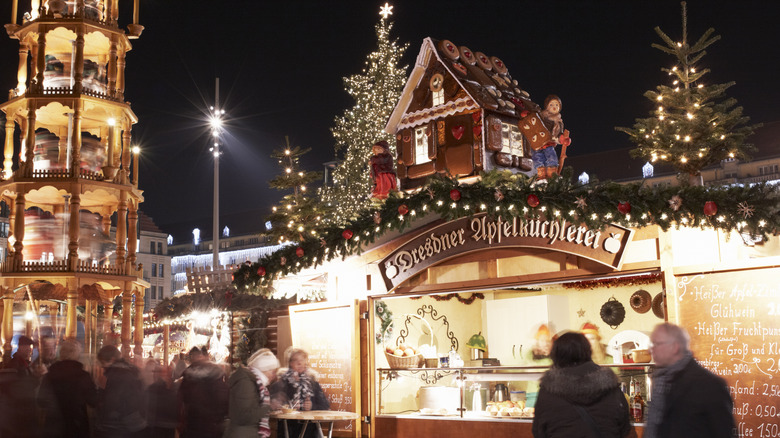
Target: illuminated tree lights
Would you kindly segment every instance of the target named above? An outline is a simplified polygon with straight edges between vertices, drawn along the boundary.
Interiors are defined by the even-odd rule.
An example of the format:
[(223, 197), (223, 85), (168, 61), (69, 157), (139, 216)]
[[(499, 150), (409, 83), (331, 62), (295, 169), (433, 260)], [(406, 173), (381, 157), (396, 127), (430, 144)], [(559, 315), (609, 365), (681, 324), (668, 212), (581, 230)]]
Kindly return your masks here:
[(658, 27), (654, 29), (666, 45), (651, 44), (656, 48), (676, 58), (676, 65), (670, 68), (662, 68), (672, 79), (671, 85), (660, 85), (644, 94), (651, 102), (654, 108), (649, 118), (637, 118), (633, 128), (616, 127), (618, 131), (626, 132), (637, 146), (630, 154), (634, 157), (641, 157), (651, 161), (667, 161), (681, 173), (687, 174), (692, 182), (697, 183), (701, 168), (730, 159), (747, 159), (749, 153), (755, 149), (744, 141), (759, 125), (748, 126), (749, 117), (742, 115), (742, 107), (735, 107), (736, 99), (725, 97), (725, 91), (735, 83), (705, 85), (699, 82), (710, 70), (698, 67), (707, 47), (719, 40), (720, 36), (711, 36), (715, 29), (709, 28), (691, 47), (687, 40), (687, 19), (685, 3), (683, 1), (682, 18), (683, 41), (675, 42)]
[(306, 186), (312, 182), (321, 178), (321, 172), (304, 171), (300, 169), (299, 162), (300, 157), (309, 152), (311, 148), (301, 149), (300, 147), (291, 145), (288, 137), (285, 137), (285, 144), (282, 148), (274, 150), (272, 157), (276, 159), (282, 169), (281, 173), (268, 182), (272, 188), (293, 192), (284, 196), (279, 205), (273, 207), (273, 212), (268, 219), (272, 225), (269, 235), (280, 242), (302, 240), (304, 235), (317, 234), (321, 218), (326, 214), (325, 206), (312, 196), (308, 196)]
[(368, 166), (373, 144), (380, 140), (386, 140), (390, 144), (391, 154), (395, 156), (395, 142), (392, 135), (384, 131), (385, 125), (399, 98), (406, 79), (406, 67), (397, 67), (400, 60), (408, 45), (401, 45), (395, 40), (390, 40), (392, 25), (387, 19), (390, 9), (386, 9), (379, 23), (375, 26), (377, 37), (377, 49), (368, 55), (365, 65), (361, 73), (344, 78), (346, 91), (354, 99), (355, 105), (336, 118), (332, 132), (336, 141), (335, 150), (340, 163), (333, 173), (333, 186), (321, 188), (321, 196), (325, 204), (339, 207), (324, 219), (330, 224), (339, 224), (358, 217), (360, 210), (371, 206), (370, 196), (373, 186)]
[[(234, 273), (234, 284), (238, 291), (262, 293), (277, 277), (296, 273), (303, 269), (319, 265), (334, 258), (362, 252), (365, 247), (387, 232), (406, 229), (417, 218), (432, 213), (450, 220), (483, 212), (506, 219), (517, 217), (555, 217), (577, 225), (601, 229), (607, 222), (635, 228), (656, 225), (666, 230), (673, 226), (710, 227), (728, 232), (735, 231), (763, 237), (780, 232), (780, 186), (763, 183), (750, 186), (722, 186), (710, 187), (686, 185), (677, 187), (645, 187), (641, 183), (621, 184), (610, 182), (574, 185), (570, 167), (564, 170), (564, 175), (550, 179), (546, 186), (531, 186), (531, 180), (525, 176), (498, 172), (483, 174), (481, 181), (471, 185), (460, 185), (456, 180), (443, 177), (431, 178), (427, 187), (414, 194), (389, 198), (381, 208), (362, 210), (358, 218), (341, 225), (325, 225), (319, 235), (306, 237), (296, 246), (287, 246), (251, 264), (246, 264)], [(460, 192), (460, 198), (456, 203), (451, 200), (452, 190)], [(503, 196), (494, 196), (499, 191)], [(287, 263), (288, 259), (298, 262)]]

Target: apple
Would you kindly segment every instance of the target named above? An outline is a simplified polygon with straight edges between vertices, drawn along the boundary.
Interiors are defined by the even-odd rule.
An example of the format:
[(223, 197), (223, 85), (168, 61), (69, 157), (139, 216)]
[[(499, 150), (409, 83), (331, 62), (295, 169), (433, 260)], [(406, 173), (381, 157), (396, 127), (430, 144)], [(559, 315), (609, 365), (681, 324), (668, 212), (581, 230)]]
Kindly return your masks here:
[(393, 347), (386, 347), (386, 352), (390, 354), (393, 354), (395, 350)]
[(404, 350), (401, 350), (400, 348), (395, 350), (394, 350), (393, 354), (396, 356), (403, 357), (404, 354)]
[(412, 348), (408, 348), (403, 351), (404, 356), (413, 356), (416, 354), (414, 350)]

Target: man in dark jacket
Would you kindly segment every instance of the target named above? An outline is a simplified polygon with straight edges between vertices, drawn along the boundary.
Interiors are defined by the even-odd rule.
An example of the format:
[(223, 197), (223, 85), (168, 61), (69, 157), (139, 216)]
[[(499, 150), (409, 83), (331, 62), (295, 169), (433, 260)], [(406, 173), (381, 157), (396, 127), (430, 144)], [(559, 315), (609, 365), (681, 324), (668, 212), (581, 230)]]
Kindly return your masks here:
[(204, 438), (221, 437), (228, 409), (228, 387), (223, 369), (217, 365), (209, 361), (206, 353), (194, 346), (189, 353), (191, 365), (184, 371), (179, 391), (179, 397), (183, 422), (180, 437), (185, 438)]
[(97, 438), (134, 438), (140, 435), (141, 431), (146, 428), (146, 423), (143, 413), (143, 387), (137, 368), (123, 359), (118, 349), (112, 345), (107, 345), (100, 349), (97, 357), (104, 369), (105, 385), (99, 394), (99, 403), (97, 425)]
[(48, 367), (48, 372), (44, 375), (38, 395), (38, 405), (42, 408), (44, 421), (43, 436), (50, 437), (73, 438), (88, 437), (90, 433), (87, 405), (94, 407), (97, 405), (97, 391), (89, 373), (84, 370), (83, 365), (79, 360), (81, 349), (79, 342), (74, 339), (67, 339), (62, 342), (60, 348), (60, 360), (53, 363)]
[(553, 344), (551, 355), (553, 366), (541, 378), (539, 395), (535, 405), (535, 414), (532, 426), (533, 435), (537, 438), (565, 438), (587, 436), (607, 438), (620, 438), (626, 436), (631, 430), (627, 400), (620, 390), (617, 377), (610, 369), (600, 367), (591, 360), (591, 345), (582, 333), (569, 332), (562, 335)]
[(726, 382), (699, 365), (693, 357), (689, 347), (691, 338), (683, 328), (669, 323), (658, 324), (651, 335), (651, 352), (657, 368), (652, 377), (653, 381), (652, 394), (647, 424), (644, 435), (645, 438), (729, 438), (736, 436), (736, 429), (732, 412), (733, 403)]

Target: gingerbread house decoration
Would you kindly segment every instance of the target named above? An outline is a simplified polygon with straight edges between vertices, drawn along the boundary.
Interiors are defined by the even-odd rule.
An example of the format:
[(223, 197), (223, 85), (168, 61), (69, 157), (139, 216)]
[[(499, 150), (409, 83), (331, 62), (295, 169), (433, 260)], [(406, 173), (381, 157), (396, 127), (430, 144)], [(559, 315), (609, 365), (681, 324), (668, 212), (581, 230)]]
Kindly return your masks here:
[(395, 135), (398, 154), (397, 171), (401, 189), (413, 189), (422, 185), (427, 177), (437, 173), (450, 175), (462, 180), (478, 176), (480, 172), (501, 169), (524, 173), (532, 170), (531, 146), (517, 125), (522, 115), (533, 114), (541, 109), (531, 101), (528, 93), (520, 88), (518, 81), (512, 78), (506, 66), (499, 58), (472, 51), (464, 46), (458, 46), (447, 40), (437, 41), (431, 38), (425, 38), (412, 72), (385, 128), (387, 132)]

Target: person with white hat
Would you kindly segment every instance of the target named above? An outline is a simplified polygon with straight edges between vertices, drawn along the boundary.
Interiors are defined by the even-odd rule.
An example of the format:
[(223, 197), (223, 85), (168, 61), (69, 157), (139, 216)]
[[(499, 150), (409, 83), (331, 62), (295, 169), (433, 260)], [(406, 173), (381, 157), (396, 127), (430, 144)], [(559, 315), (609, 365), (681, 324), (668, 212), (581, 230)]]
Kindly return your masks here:
[(264, 348), (254, 353), (247, 361), (247, 367), (241, 366), (230, 376), (228, 383), (229, 387), (229, 405), (228, 409), (229, 423), (225, 434), (226, 438), (258, 437), (267, 438), (271, 435), (269, 420), (271, 409), (269, 386), (275, 379), (280, 363), (271, 350)]

